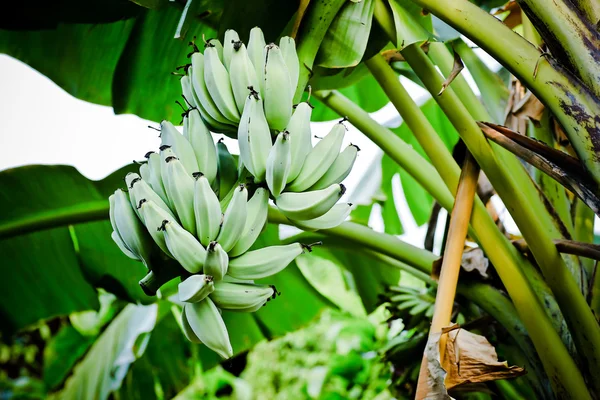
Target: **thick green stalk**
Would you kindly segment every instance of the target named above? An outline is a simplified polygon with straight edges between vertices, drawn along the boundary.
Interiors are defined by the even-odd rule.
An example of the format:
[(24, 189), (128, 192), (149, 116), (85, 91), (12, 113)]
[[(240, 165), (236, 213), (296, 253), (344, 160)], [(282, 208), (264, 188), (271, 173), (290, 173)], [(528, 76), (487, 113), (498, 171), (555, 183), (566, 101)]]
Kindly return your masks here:
[(294, 98), (295, 103), (299, 102), (307, 84), (311, 76), (315, 58), (325, 34), (339, 10), (340, 10), (347, 0), (314, 0), (310, 2), (308, 10), (301, 23), (300, 30), (297, 36), (297, 52), (300, 64), (300, 72), (299, 79)]
[(600, 42), (600, 34), (592, 24), (573, 7), (572, 0), (517, 0), (519, 4), (539, 33), (548, 47), (556, 58), (568, 65), (596, 95), (600, 95)]
[[(517, 223), (558, 302), (570, 328), (577, 348), (581, 354), (585, 354), (586, 372), (596, 371), (600, 370), (600, 329), (576, 283), (552, 241), (555, 235), (553, 221), (544, 218), (548, 214), (536, 212), (544, 207), (539, 197), (528, 193), (527, 189), (517, 184), (514, 178), (516, 171), (506, 169), (493, 151), (475, 121), (451, 89), (447, 88), (444, 94), (434, 97), (463, 139), (468, 148), (488, 177)], [(403, 55), (431, 93), (437, 93), (444, 80), (418, 45), (411, 45), (402, 50)], [(600, 391), (600, 382), (596, 383)]]
[(574, 76), (551, 58), (543, 55), (540, 50), (498, 20), (467, 0), (412, 0), (452, 26), (473, 41), (508, 69), (533, 91), (536, 96), (550, 109), (562, 124), (576, 152), (595, 181), (600, 183), (600, 160), (595, 156), (600, 150), (600, 129), (596, 123), (596, 116), (600, 114), (600, 100)]
[[(505, 241), (484, 207), (476, 206), (472, 214), (471, 224), (487, 255), (496, 268), (509, 294), (535, 345), (546, 371), (558, 393), (586, 393), (581, 376), (542, 306), (521, 270), (523, 262), (516, 249)], [(321, 92), (314, 93), (316, 97), (339, 114), (348, 116), (350, 122), (378, 145), (383, 151), (408, 172), (445, 208), (449, 211), (453, 204), (453, 197), (437, 173), (420, 155), (393, 133), (376, 122), (363, 110), (339, 93), (334, 91), (325, 93)], [(440, 173), (447, 178), (449, 187), (455, 192), (460, 172), (454, 161), (444, 163), (445, 152), (440, 152), (441, 159), (431, 158), (435, 162), (440, 162)], [(435, 146), (435, 140), (427, 145)], [(456, 176), (452, 177), (452, 170), (456, 171)], [(589, 398), (588, 394), (580, 398)], [(419, 115), (415, 113), (417, 120)]]
[[(546, 203), (541, 197), (538, 189), (533, 183), (530, 176), (516, 156), (494, 143), (490, 144), (499, 161), (504, 166), (505, 170), (510, 171), (516, 186), (520, 188), (524, 195), (531, 199), (537, 199), (537, 203), (532, 208), (545, 223), (548, 231), (557, 239), (563, 238), (568, 239), (571, 231), (565, 232), (564, 227), (569, 228), (570, 217), (567, 209), (566, 215), (559, 212), (564, 211), (564, 207), (560, 209), (555, 209), (559, 216), (554, 215), (554, 211), (548, 212), (548, 207), (543, 207)], [(472, 118), (476, 120), (491, 121), (491, 116), (472, 90), (464, 77), (459, 74), (451, 84), (452, 89), (468, 111)], [(453, 56), (444, 43), (430, 43), (428, 55), (440, 69), (445, 76), (450, 75), (453, 65)], [(587, 293), (587, 280), (578, 257), (566, 254), (561, 255), (582, 293)], [(559, 192), (565, 190), (559, 184), (555, 183)], [(542, 174), (549, 180), (554, 181), (546, 175)], [(568, 219), (559, 220), (564, 216), (568, 217)], [(554, 198), (554, 192), (551, 192), (552, 198)]]
[(108, 200), (98, 200), (100, 201), (87, 202), (78, 204), (71, 206), (41, 212), (22, 218), (12, 221), (8, 221), (0, 224), (0, 239), (13, 236), (34, 232), (39, 230), (48, 229), (71, 224), (100, 220), (108, 218), (109, 208)]

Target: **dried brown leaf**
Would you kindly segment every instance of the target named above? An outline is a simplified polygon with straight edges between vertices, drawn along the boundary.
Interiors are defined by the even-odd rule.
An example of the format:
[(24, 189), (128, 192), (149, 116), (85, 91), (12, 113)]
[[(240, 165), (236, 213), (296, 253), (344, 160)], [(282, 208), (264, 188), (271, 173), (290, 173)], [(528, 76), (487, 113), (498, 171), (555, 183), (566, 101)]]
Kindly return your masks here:
[(494, 15), (499, 15), (508, 12), (509, 14), (504, 18), (503, 23), (512, 29), (521, 24), (522, 23), (521, 12), (520, 7), (516, 1), (512, 0), (507, 3), (501, 8), (494, 12)]
[(454, 51), (454, 60), (453, 67), (449, 75), (442, 84), (441, 90), (439, 91), (438, 96), (440, 96), (445, 90), (460, 73), (464, 69), (464, 65), (457, 51)]
[(402, 55), (399, 50), (395, 49), (392, 49), (381, 52), (381, 54), (384, 58), (388, 64), (392, 62), (402, 61), (406, 61)]
[(487, 270), (489, 265), (489, 261), (484, 255), (483, 251), (479, 248), (470, 248), (464, 250), (462, 257), (461, 266), (464, 270), (469, 272), (473, 271), (477, 271), (482, 277), (487, 278)]
[[(416, 400), (433, 399), (453, 399), (447, 391), (461, 385), (467, 385), (495, 380), (519, 377), (527, 372), (523, 368), (516, 366), (510, 366), (505, 362), (500, 362), (494, 348), (484, 336), (478, 335), (461, 328), (458, 323), (444, 328), (439, 332), (430, 334), (425, 350), (426, 363), (427, 385), (420, 388), (416, 395)], [(444, 357), (440, 363), (440, 342), (442, 335), (446, 335)]]

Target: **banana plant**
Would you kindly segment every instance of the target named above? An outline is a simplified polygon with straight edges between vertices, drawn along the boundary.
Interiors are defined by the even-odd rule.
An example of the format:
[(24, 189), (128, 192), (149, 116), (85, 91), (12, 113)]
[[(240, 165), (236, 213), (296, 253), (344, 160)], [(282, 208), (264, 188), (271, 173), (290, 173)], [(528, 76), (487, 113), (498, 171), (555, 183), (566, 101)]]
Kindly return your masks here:
[[(9, 212), (0, 219), (0, 246), (12, 263), (2, 283), (3, 334), (10, 335), (38, 322), (100, 307), (95, 288), (101, 288), (128, 302), (158, 303), (158, 314), (152, 317), (150, 346), (160, 347), (159, 327), (188, 339), (181, 352), (194, 351), (193, 363), (208, 367), (248, 349), (257, 342), (300, 327), (325, 307), (342, 307), (339, 280), (360, 295), (366, 313), (383, 303), (395, 310), (389, 317), (405, 321), (404, 331), (384, 349), (394, 368), (417, 371), (397, 354), (431, 355), (429, 323), (444, 302), (461, 325), (472, 326), (493, 342), (500, 354), (526, 366), (530, 374), (513, 382), (500, 380), (486, 387), (496, 394), (579, 399), (594, 398), (600, 387), (593, 373), (600, 368), (600, 274), (596, 274), (593, 226), (600, 182), (597, 117), (600, 113), (598, 59), (600, 10), (593, 1), (519, 1), (515, 3), (423, 0), (388, 0), (285, 2), (202, 2), (191, 0), (185, 3), (160, 1), (111, 4), (94, 13), (76, 4), (57, 18), (40, 8), (19, 23), (2, 23), (0, 50), (30, 64), (81, 99), (112, 106), (117, 113), (134, 113), (161, 123), (161, 147), (140, 165), (128, 166), (100, 182), (89, 181), (67, 166), (30, 166), (2, 172), (3, 202)], [(398, 239), (404, 225), (393, 201), (397, 175), (413, 218), (434, 232), (440, 210), (462, 209), (461, 184), (469, 159), (485, 173), (488, 189), (482, 183), (462, 218), (464, 231), (489, 260), (492, 279), (461, 272), (449, 296), (442, 294), (453, 244), (462, 256), (465, 236), (456, 234), (456, 216), (444, 230), (443, 251), (433, 250), (431, 239), (421, 248)], [(157, 354), (138, 342), (133, 356), (113, 382), (104, 377), (86, 385), (90, 365), (97, 361), (103, 345), (136, 309), (126, 305), (88, 350), (89, 341), (80, 341), (84, 358), (69, 379), (55, 379), (48, 388), (60, 396), (76, 390), (107, 394), (120, 388), (125, 375), (138, 380)], [(357, 128), (385, 154), (371, 166), (383, 177), (359, 207), (339, 202), (347, 189), (343, 184), (357, 158), (357, 146), (341, 147), (348, 125)], [(489, 199), (494, 194), (501, 199), (520, 231), (517, 238), (506, 233)], [(381, 125), (370, 113), (390, 102), (402, 119), (398, 128)], [(310, 121), (334, 120), (329, 133), (312, 147)], [(210, 132), (222, 133), (239, 140), (239, 157), (212, 141)], [(397, 374), (396, 388), (432, 389), (411, 373)], [(190, 373), (184, 383), (160, 376), (153, 378), (173, 395), (199, 376)], [(407, 77), (425, 89), (431, 97), (419, 105), (407, 90)], [(491, 70), (463, 37), (474, 43), (502, 66), (500, 73)], [(338, 272), (328, 285), (321, 282), (311, 263), (326, 265)], [(380, 208), (385, 232), (372, 230), (367, 221)], [(280, 226), (293, 226), (305, 232), (282, 240), (277, 233)], [(171, 125), (183, 117), (183, 135)], [(183, 95), (184, 115), (173, 105)], [(410, 275), (413, 287), (397, 286)], [(104, 364), (114, 365), (114, 356), (106, 354)], [(475, 83), (465, 80), (465, 65)], [(495, 322), (477, 325), (481, 317)]]

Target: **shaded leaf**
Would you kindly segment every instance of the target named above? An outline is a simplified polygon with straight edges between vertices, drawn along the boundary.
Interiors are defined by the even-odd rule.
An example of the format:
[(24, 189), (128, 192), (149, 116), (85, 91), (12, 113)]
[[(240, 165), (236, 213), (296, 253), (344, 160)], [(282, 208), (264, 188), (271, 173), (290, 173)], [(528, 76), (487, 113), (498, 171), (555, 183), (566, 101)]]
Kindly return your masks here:
[[(116, 184), (115, 175), (96, 183), (85, 178), (74, 167), (33, 165), (0, 172), (0, 184), (3, 189), (0, 195), (0, 204), (8, 211), (0, 216), (0, 231), (5, 236), (0, 241), (0, 250), (4, 253), (5, 261), (0, 268), (4, 275), (0, 287), (4, 294), (4, 301), (0, 308), (3, 317), (2, 330), (11, 332), (42, 319), (84, 310), (95, 309), (99, 307), (95, 286), (102, 287), (129, 301), (153, 301), (142, 293), (136, 281), (145, 274), (145, 267), (122, 254), (110, 238), (110, 225), (107, 221), (76, 224), (70, 228), (62, 224), (108, 218), (108, 207), (107, 194), (109, 187)], [(15, 303), (21, 306), (17, 309), (13, 308)]]
[(373, 13), (375, 4), (375, 0), (363, 0), (359, 2), (347, 2), (338, 13), (327, 31), (319, 49), (315, 63), (321, 67), (336, 68), (352, 67), (358, 65), (362, 58), (367, 46), (373, 18)]
[(426, 41), (434, 37), (432, 31), (433, 27), (430, 14), (424, 15), (421, 8), (413, 2), (406, 0), (389, 0), (392, 11), (396, 30), (396, 44), (400, 49), (413, 43)]
[(62, 383), (78, 360), (82, 357), (93, 343), (96, 337), (86, 337), (80, 334), (73, 326), (67, 325), (62, 328), (48, 343), (44, 349), (43, 366), (43, 374), (44, 382), (48, 388), (53, 389)]
[(128, 305), (115, 318), (94, 344), (83, 360), (73, 369), (73, 374), (67, 381), (63, 390), (50, 396), (50, 398), (68, 398), (105, 399), (113, 391), (119, 388), (128, 370), (130, 364), (141, 355), (134, 352), (134, 346), (139, 336), (151, 331), (154, 327), (157, 315), (157, 305), (144, 306)]

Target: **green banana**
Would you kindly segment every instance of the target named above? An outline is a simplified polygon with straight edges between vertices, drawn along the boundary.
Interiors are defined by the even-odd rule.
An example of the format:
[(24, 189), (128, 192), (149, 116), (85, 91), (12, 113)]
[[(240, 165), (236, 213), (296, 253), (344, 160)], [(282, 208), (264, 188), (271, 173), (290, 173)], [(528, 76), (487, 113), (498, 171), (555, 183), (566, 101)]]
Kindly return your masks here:
[(340, 183), (348, 176), (351, 171), (357, 156), (357, 152), (361, 149), (357, 146), (351, 144), (339, 154), (334, 162), (323, 176), (313, 185), (309, 189), (310, 191), (322, 189), (327, 187), (334, 183)]
[(213, 277), (214, 281), (221, 281), (228, 271), (229, 258), (227, 253), (218, 242), (214, 241), (209, 244), (207, 248), (207, 252), (206, 257), (204, 264), (203, 270), (204, 274), (209, 275)]
[(246, 252), (254, 243), (260, 234), (267, 221), (268, 208), (269, 192), (264, 188), (258, 188), (247, 204), (247, 217), (243, 231), (239, 239), (233, 248), (228, 252), (231, 257), (236, 257)]
[(160, 136), (161, 140), (161, 145), (168, 145), (172, 149), (176, 156), (181, 162), (189, 175), (198, 170), (198, 164), (194, 150), (188, 140), (175, 128), (171, 122), (164, 120), (161, 123), (161, 132)]
[(217, 51), (214, 47), (206, 47), (204, 54), (204, 78), (206, 86), (215, 104), (221, 113), (230, 121), (236, 123), (240, 121), (240, 115), (237, 108), (231, 87), (229, 75), (225, 67), (218, 56)]
[(182, 91), (182, 95), (185, 101), (189, 106), (193, 107), (198, 108), (198, 105), (196, 101), (196, 96), (193, 91), (193, 88), (190, 75), (186, 75), (182, 76), (181, 81), (180, 80)]
[(193, 274), (197, 273), (201, 271), (206, 257), (206, 251), (193, 235), (182, 227), (176, 222), (167, 220), (163, 220), (160, 228), (163, 232), (166, 245), (172, 255), (180, 264), (184, 269)]
[(293, 38), (286, 36), (280, 39), (279, 47), (280, 47), (285, 63), (289, 73), (293, 93), (295, 92), (299, 77), (299, 60), (297, 55), (295, 42)]
[[(194, 87), (193, 80), (194, 82), (194, 70), (192, 66), (190, 66), (187, 71), (192, 91), (194, 101), (189, 103), (198, 109), (204, 122), (212, 132), (224, 133), (231, 136), (231, 134), (236, 132), (236, 127), (227, 123), (220, 122), (211, 115), (201, 101)], [(203, 73), (199, 78), (203, 81), (199, 84), (203, 91), (204, 101), (210, 103), (209, 106), (213, 113), (215, 112), (219, 114), (218, 110), (210, 98), (204, 82)], [(229, 122), (224, 116), (220, 115), (220, 119)]]
[(197, 338), (205, 345), (223, 358), (229, 358), (233, 355), (233, 351), (226, 326), (216, 305), (207, 297), (202, 301), (195, 303), (186, 303), (184, 306), (184, 312), (188, 323)]
[(220, 139), (216, 145), (217, 149), (218, 178), (219, 190), (218, 189), (219, 198), (224, 198), (236, 184), (238, 177), (238, 172), (234, 157), (231, 155), (222, 139)]
[(310, 220), (298, 221), (294, 221), (294, 224), (306, 231), (313, 231), (333, 228), (341, 224), (349, 216), (352, 209), (352, 203), (343, 203), (335, 205), (326, 213), (320, 217)]
[(274, 130), (281, 131), (285, 129), (290, 119), (292, 111), (292, 104), (295, 88), (292, 90), (290, 75), (284, 61), (280, 48), (274, 44), (270, 44), (266, 46), (263, 82), (263, 88), (264, 112), (270, 128)]
[(269, 188), (274, 197), (278, 197), (285, 188), (291, 165), (291, 153), (290, 134), (286, 131), (278, 133), (275, 143), (268, 154), (266, 169), (266, 181)]
[(193, 54), (191, 58), (192, 64), (188, 71), (192, 78), (192, 85), (200, 106), (200, 111), (204, 110), (203, 117), (206, 120), (211, 122), (210, 118), (224, 126), (231, 125), (232, 123), (221, 112), (212, 98), (207, 88), (204, 76), (205, 74), (205, 58), (203, 54), (198, 52)]
[(170, 201), (173, 205), (182, 226), (194, 236), (196, 233), (196, 223), (194, 213), (193, 201), (194, 195), (194, 186), (195, 182), (192, 176), (186, 170), (178, 158), (174, 156), (166, 157), (163, 172), (163, 178), (166, 191)]
[(262, 94), (263, 87), (262, 89), (265, 61), (264, 55), (266, 44), (264, 36), (262, 30), (258, 27), (253, 27), (250, 32), (247, 50), (251, 61), (254, 67), (258, 81), (260, 86), (254, 88)]
[(114, 231), (113, 239), (126, 255), (134, 259), (141, 260), (149, 269), (152, 255), (155, 247), (152, 241), (131, 205), (127, 194), (119, 188), (109, 198), (110, 209), (109, 212), (110, 221)]
[(212, 276), (201, 274), (203, 275), (192, 275), (183, 281), (178, 286), (178, 295), (181, 302), (193, 303), (201, 301), (214, 291), (215, 285)]
[(247, 252), (240, 256), (229, 260), (228, 275), (238, 279), (248, 279), (252, 280), (259, 279), (275, 274), (281, 271), (303, 252), (306, 247), (298, 243), (288, 244), (290, 245), (273, 246), (267, 247)]
[(221, 61), (223, 60), (223, 51), (224, 49), (222, 44), (219, 40), (215, 38), (211, 38), (206, 41), (205, 46), (205, 50), (209, 47), (215, 48), (218, 56)]
[(189, 323), (185, 314), (185, 306), (184, 304), (184, 309), (182, 310), (181, 317), (181, 327), (185, 337), (190, 341), (190, 342), (199, 344), (202, 343), (201, 341), (196, 335), (192, 329)]
[(193, 206), (197, 230), (197, 236), (205, 247), (209, 245), (211, 241), (215, 240), (218, 236), (222, 219), (221, 209), (218, 198), (212, 190), (207, 178), (199, 172), (194, 175), (196, 180), (194, 190)]
[[(168, 213), (171, 217), (175, 217), (169, 206), (164, 202), (158, 194), (151, 189), (147, 182), (141, 179), (139, 175), (135, 173), (128, 173), (125, 178), (126, 183), (128, 186), (131, 206), (136, 210), (140, 200), (143, 199), (151, 200), (158, 206)], [(138, 209), (137, 215), (144, 221)]]
[(264, 180), (266, 172), (266, 163), (272, 144), (270, 130), (264, 112), (263, 105), (258, 93), (254, 89), (250, 89), (250, 94), (246, 99), (245, 105), (238, 129), (238, 139), (240, 151), (240, 157), (247, 170), (254, 176), (256, 181), (260, 182)]
[(345, 187), (341, 184), (333, 184), (327, 188), (315, 191), (298, 193), (290, 192), (285, 192), (275, 199), (275, 203), (285, 216), (290, 219), (303, 221), (317, 218), (328, 212), (342, 196), (345, 192)]
[(226, 310), (230, 310), (240, 312), (255, 312), (267, 303), (266, 302), (276, 297), (277, 293), (273, 285), (243, 284), (220, 281), (214, 285), (214, 290), (210, 295), (210, 297), (217, 307)]
[(111, 233), (111, 237), (115, 243), (124, 254), (128, 257), (132, 259), (137, 261), (141, 261), (141, 259), (135, 254), (130, 250), (127, 247), (120, 236), (119, 233), (113, 230)]
[(300, 172), (307, 156), (312, 150), (312, 143), (310, 121), (313, 107), (307, 102), (302, 102), (297, 104), (286, 129), (290, 133), (291, 141), (291, 163), (290, 170), (287, 181), (291, 182), (296, 179)]
[(169, 220), (173, 217), (163, 209), (155, 204), (154, 201), (145, 199), (140, 199), (138, 207), (143, 222), (150, 235), (154, 241), (163, 252), (171, 258), (175, 258), (170, 252), (165, 241), (164, 233), (160, 228), (164, 220)]
[(303, 192), (314, 184), (324, 175), (334, 162), (339, 153), (346, 130), (342, 122), (335, 124), (331, 131), (321, 140), (315, 146), (306, 157), (302, 168), (299, 174), (293, 182), (288, 186), (288, 190), (296, 192)]
[(239, 35), (236, 31), (232, 29), (225, 30), (224, 38), (223, 55), (222, 59), (224, 65), (229, 72), (230, 68), (230, 65), (232, 57), (232, 53), (234, 52), (234, 45), (240, 41)]
[(256, 73), (249, 56), (245, 45), (241, 42), (236, 42), (233, 47), (233, 53), (231, 57), (231, 63), (229, 68), (231, 84), (235, 100), (240, 114), (242, 114), (248, 92), (248, 87), (259, 88), (259, 82)]
[(238, 189), (235, 189), (233, 196), (224, 214), (223, 221), (217, 240), (222, 248), (227, 252), (233, 248), (242, 234), (246, 223), (247, 215), (247, 210), (248, 192), (245, 185), (240, 185)]
[[(146, 153), (145, 157), (147, 158), (148, 162), (147, 162), (149, 173), (147, 181), (148, 184), (152, 189), (165, 203), (169, 205), (170, 203), (167, 196), (162, 179), (161, 170), (161, 160), (159, 154), (151, 151), (151, 152)], [(146, 180), (145, 178), (142, 179)]]
[[(197, 109), (191, 109), (184, 118), (184, 133), (187, 137), (195, 155), (197, 162), (197, 167), (195, 171), (190, 172), (190, 174), (199, 171), (212, 183), (215, 181), (217, 174), (217, 157), (216, 148), (211, 133), (205, 125)], [(177, 149), (174, 149), (176, 154)]]

